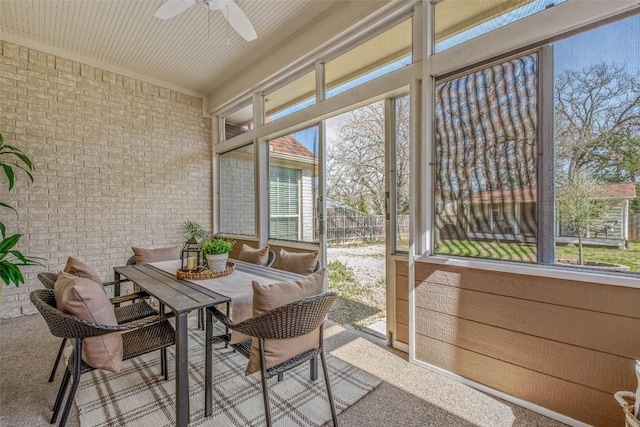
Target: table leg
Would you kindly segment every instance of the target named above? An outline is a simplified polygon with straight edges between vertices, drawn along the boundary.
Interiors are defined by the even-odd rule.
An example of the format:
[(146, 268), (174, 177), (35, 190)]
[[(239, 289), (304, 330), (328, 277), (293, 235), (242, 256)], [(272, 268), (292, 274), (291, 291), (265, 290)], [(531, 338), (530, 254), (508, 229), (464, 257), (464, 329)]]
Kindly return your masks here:
[(212, 387), (213, 367), (212, 363), (213, 329), (213, 325), (212, 314), (206, 309), (204, 309), (205, 321), (205, 399), (205, 417), (212, 415)]
[(176, 377), (176, 426), (181, 427), (186, 427), (189, 422), (189, 389), (188, 366), (188, 338), (187, 331), (188, 313), (177, 313), (175, 317), (176, 329), (175, 357)]

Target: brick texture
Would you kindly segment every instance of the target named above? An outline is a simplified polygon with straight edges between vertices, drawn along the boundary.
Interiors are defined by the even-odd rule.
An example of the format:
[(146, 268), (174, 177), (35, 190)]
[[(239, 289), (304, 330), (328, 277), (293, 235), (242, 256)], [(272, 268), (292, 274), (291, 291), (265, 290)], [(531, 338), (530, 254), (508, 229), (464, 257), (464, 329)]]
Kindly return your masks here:
[(220, 181), (220, 233), (254, 236), (255, 232), (254, 211), (254, 161), (251, 155), (242, 152), (234, 151), (220, 155), (220, 175), (226, 179)]
[(2, 318), (34, 313), (28, 298), (29, 291), (41, 287), (35, 275), (43, 270), (62, 270), (68, 256), (78, 257), (93, 267), (104, 280), (111, 279), (113, 266), (123, 265), (132, 254), (130, 246), (159, 247), (178, 244), (184, 241), (179, 228), (184, 220), (194, 220), (207, 227), (212, 223), (211, 121), (203, 115), (202, 99), (14, 44), (0, 41), (0, 130), (6, 143), (22, 149), (35, 164), (34, 182), (29, 184), (25, 175), (19, 175), (14, 190), (8, 193), (4, 173), (0, 178), (0, 200), (14, 206), (18, 215), (5, 208), (0, 212), (8, 234), (19, 233), (23, 235), (18, 247), (24, 254), (43, 258), (42, 265), (23, 268), (26, 284), (20, 287), (2, 286)]

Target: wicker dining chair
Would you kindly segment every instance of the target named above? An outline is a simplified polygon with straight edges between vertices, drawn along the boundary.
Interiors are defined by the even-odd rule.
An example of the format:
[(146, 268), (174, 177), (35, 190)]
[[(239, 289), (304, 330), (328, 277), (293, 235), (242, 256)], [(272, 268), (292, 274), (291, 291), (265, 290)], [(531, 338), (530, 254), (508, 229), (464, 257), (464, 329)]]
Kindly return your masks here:
[[(329, 310), (337, 298), (337, 294), (333, 292), (327, 292), (322, 294), (311, 296), (277, 308), (236, 324), (223, 313), (215, 307), (207, 308), (208, 312), (223, 323), (228, 329), (259, 339), (261, 378), (266, 423), (268, 427), (272, 425), (268, 394), (267, 379), (277, 376), (308, 361), (313, 362), (319, 354), (322, 364), (324, 378), (334, 426), (338, 426), (334, 402), (331, 390), (323, 343), (323, 326), (324, 320)], [(306, 350), (295, 356), (275, 366), (265, 369), (265, 359), (264, 344), (266, 339), (284, 339), (298, 337), (312, 332), (319, 328), (319, 340), (317, 348)], [(237, 344), (232, 344), (232, 347), (247, 358), (251, 355), (252, 342), (248, 340)], [(205, 407), (205, 416), (211, 415), (211, 408)], [(206, 351), (212, 352), (212, 348), (209, 344)]]
[[(162, 315), (156, 315), (118, 326), (110, 326), (94, 323), (60, 311), (57, 307), (53, 290), (39, 289), (30, 293), (30, 299), (44, 318), (52, 334), (57, 337), (75, 340), (74, 351), (70, 358), (55, 401), (51, 420), (51, 424), (55, 423), (63, 402), (71, 376), (73, 381), (59, 424), (60, 427), (65, 425), (77, 390), (81, 374), (91, 371), (95, 369), (82, 361), (82, 347), (84, 338), (98, 336), (116, 332), (122, 332), (123, 350), (123, 360), (127, 360), (159, 349), (165, 356), (160, 360), (166, 360), (166, 348), (175, 343), (175, 332), (167, 317)], [(161, 364), (162, 375), (167, 379), (167, 363)]]
[(268, 259), (266, 265), (265, 263), (265, 267), (271, 267), (273, 264), (275, 260), (275, 254), (273, 251), (269, 250), (268, 253)]
[[(137, 293), (109, 299), (114, 306), (115, 317), (119, 325), (158, 314), (158, 311), (153, 308), (143, 299), (148, 295), (142, 291)], [(58, 273), (46, 272), (41, 272), (37, 277), (46, 289), (53, 291), (54, 285), (58, 277)], [(49, 383), (54, 380), (63, 352), (67, 342), (67, 338), (63, 338), (48, 380)], [(115, 284), (115, 282), (107, 282), (102, 285), (107, 286)], [(132, 302), (131, 304), (123, 305), (121, 303)]]

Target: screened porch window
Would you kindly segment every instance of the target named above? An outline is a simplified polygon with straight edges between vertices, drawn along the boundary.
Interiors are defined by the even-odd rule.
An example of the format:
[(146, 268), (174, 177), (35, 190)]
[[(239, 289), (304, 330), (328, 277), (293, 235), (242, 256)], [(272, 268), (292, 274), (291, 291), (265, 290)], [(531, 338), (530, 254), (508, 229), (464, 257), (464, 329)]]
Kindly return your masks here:
[(470, 40), (537, 13), (568, 0), (491, 0), (475, 1), (453, 0), (440, 0), (435, 6), (435, 51), (440, 52)]
[(640, 266), (637, 260), (640, 208), (640, 84), (637, 55), (624, 46), (640, 40), (636, 30), (640, 24), (640, 16), (636, 15), (563, 39), (541, 49), (546, 59), (539, 64), (538, 52), (491, 64), (452, 78), (437, 81), (435, 105), (435, 164), (435, 253), (531, 262), (549, 265), (639, 274)]
[(436, 89), (436, 177), (435, 190), (436, 253), (531, 262), (536, 262), (537, 228), (535, 202), (537, 179), (537, 119), (538, 56), (534, 53), (479, 69), (447, 81), (438, 82)]

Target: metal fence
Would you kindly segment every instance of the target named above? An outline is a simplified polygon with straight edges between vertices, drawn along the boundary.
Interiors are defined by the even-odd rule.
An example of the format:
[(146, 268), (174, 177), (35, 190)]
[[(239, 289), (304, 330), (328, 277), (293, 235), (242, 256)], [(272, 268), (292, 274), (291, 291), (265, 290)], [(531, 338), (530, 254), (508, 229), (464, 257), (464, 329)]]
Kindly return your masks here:
[(629, 240), (632, 242), (640, 242), (640, 213), (631, 213), (629, 219)]
[[(368, 215), (345, 206), (337, 206), (327, 208), (327, 240), (329, 244), (337, 245), (381, 241), (385, 241), (385, 217), (382, 215)], [(398, 238), (408, 240), (409, 224), (409, 219), (408, 215), (398, 216)]]

